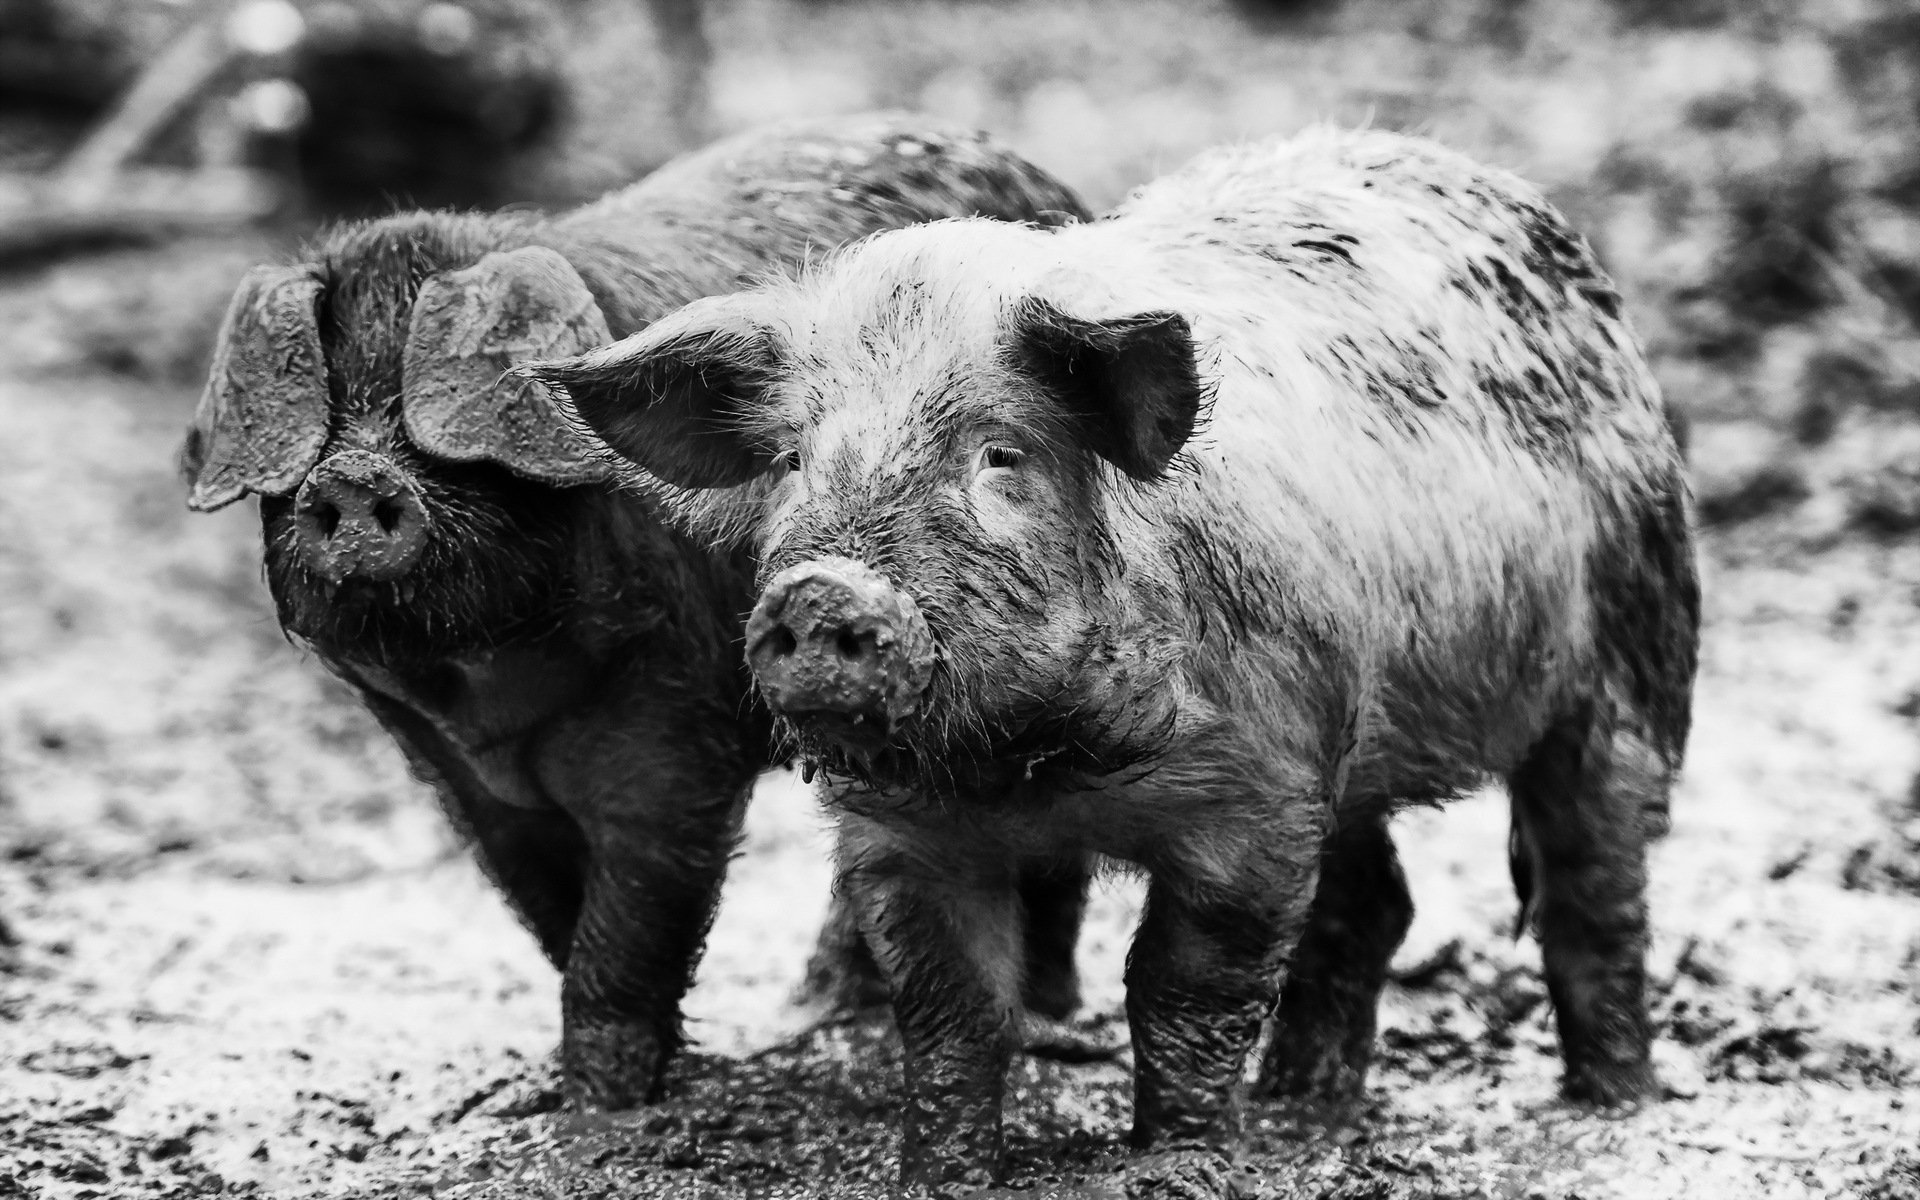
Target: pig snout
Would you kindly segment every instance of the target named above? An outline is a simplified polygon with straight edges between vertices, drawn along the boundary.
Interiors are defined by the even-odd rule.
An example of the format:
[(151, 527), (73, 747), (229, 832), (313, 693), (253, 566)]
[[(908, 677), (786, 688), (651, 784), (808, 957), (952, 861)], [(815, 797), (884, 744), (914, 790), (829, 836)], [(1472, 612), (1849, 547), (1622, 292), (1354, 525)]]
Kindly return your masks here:
[(774, 710), (844, 742), (867, 744), (916, 710), (930, 682), (934, 657), (933, 638), (915, 602), (866, 564), (843, 558), (825, 558), (796, 565), (775, 576), (765, 589), (747, 625), (748, 660), (763, 695)]
[(405, 575), (418, 560), (427, 541), (429, 519), (421, 492), (409, 475), (390, 460), (365, 451), (347, 450), (332, 455), (313, 469), (295, 499), (296, 528), (301, 550), (313, 570), (334, 584), (354, 578), (376, 581), (391, 581)]

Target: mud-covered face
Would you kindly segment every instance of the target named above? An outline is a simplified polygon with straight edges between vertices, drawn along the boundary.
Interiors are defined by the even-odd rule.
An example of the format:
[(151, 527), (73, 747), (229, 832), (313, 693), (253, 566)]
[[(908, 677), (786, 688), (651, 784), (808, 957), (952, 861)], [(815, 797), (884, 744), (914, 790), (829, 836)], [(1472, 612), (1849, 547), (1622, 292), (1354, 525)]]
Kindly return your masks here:
[[(842, 408), (808, 428), (791, 430), (760, 546), (763, 590), (747, 631), (747, 653), (762, 693), (816, 755), (835, 745), (870, 758), (889, 746), (936, 764), (963, 750), (974, 757), (1049, 753), (1059, 747), (1061, 714), (1082, 707), (1076, 694), (1089, 657), (1100, 655), (1117, 562), (1097, 500), (1097, 475), (1084, 453), (1009, 413), (1010, 393), (994, 406), (990, 383), (932, 401), (946, 416), (937, 425), (882, 407)], [(995, 380), (1017, 395), (1018, 380)]]
[(890, 780), (937, 784), (1043, 765), (1098, 771), (1124, 766), (1164, 731), (1137, 727), (1139, 715), (1112, 701), (1126, 691), (1138, 599), (1108, 516), (1116, 491), (1161, 478), (1199, 419), (1202, 402), (1190, 335), (1179, 316), (1151, 313), (1098, 322), (1077, 319), (1034, 299), (995, 313), (972, 333), (921, 309), (866, 321), (850, 338), (810, 325), (742, 321), (740, 300), (685, 309), (668, 331), (652, 331), (603, 355), (534, 369), (565, 389), (584, 419), (614, 447), (670, 483), (693, 488), (751, 482), (763, 591), (747, 628), (748, 656), (762, 694), (798, 737), (802, 754)]
[(549, 620), (574, 586), (573, 526), (582, 488), (607, 474), (534, 386), (504, 373), (527, 358), (599, 344), (609, 338), (597, 305), (567, 261), (545, 248), (490, 249), (486, 226), (459, 218), (432, 216), (378, 222), (337, 233), (307, 265), (257, 269), (239, 289), (222, 331), (209, 384), (183, 454), (195, 508), (212, 510), (251, 492), (261, 497), (267, 573), (284, 628), (332, 654), (395, 667), (482, 649), (522, 636)]
[(495, 466), (436, 462), (397, 437), (381, 438), (364, 428), (332, 445), (296, 495), (260, 499), (266, 576), (283, 628), (328, 655), (400, 669), (488, 649), (545, 630), (578, 588), (569, 548), (575, 499), (564, 491), (524, 481)]

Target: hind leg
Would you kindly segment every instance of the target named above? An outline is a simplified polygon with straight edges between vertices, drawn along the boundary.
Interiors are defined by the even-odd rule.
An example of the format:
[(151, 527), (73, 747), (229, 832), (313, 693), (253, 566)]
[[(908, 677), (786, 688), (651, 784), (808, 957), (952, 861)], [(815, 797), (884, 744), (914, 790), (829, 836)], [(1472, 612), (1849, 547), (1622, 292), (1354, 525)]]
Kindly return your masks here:
[(1564, 1089), (1570, 1099), (1616, 1105), (1649, 1095), (1655, 1087), (1644, 985), (1648, 926), (1646, 899), (1646, 787), (1665, 785), (1615, 765), (1613, 720), (1602, 706), (1590, 702), (1552, 727), (1508, 779), (1513, 802), (1516, 876), (1531, 883), (1532, 922), (1542, 944), (1545, 977), (1556, 1015), (1565, 1066)]
[(1019, 888), (1025, 925), (1022, 999), (1027, 1009), (1051, 1019), (1064, 1020), (1080, 1006), (1080, 989), (1076, 963), (1077, 944), (1086, 904), (1090, 875), (1088, 864), (1076, 858), (1029, 865), (1021, 870)]
[(825, 921), (806, 966), (804, 978), (794, 997), (798, 1002), (815, 1004), (834, 1014), (854, 1013), (884, 1006), (889, 997), (886, 983), (860, 931), (858, 915), (849, 896), (836, 884)]
[(1303, 1098), (1340, 1105), (1362, 1095), (1373, 1048), (1378, 1000), (1392, 958), (1410, 926), (1414, 906), (1384, 818), (1346, 824), (1329, 841), (1322, 858), (1320, 880), (1305, 931), (1290, 966), (1256, 1094)]
[[(1080, 1006), (1080, 991), (1075, 955), (1092, 872), (1083, 860), (1064, 860), (1031, 865), (1021, 870), (1018, 887), (1024, 924), (1022, 999), (1027, 1010), (1055, 1020), (1065, 1020)], [(889, 996), (886, 983), (862, 935), (850, 897), (837, 888), (796, 999), (822, 1005), (832, 1012), (854, 1012), (887, 1004)]]

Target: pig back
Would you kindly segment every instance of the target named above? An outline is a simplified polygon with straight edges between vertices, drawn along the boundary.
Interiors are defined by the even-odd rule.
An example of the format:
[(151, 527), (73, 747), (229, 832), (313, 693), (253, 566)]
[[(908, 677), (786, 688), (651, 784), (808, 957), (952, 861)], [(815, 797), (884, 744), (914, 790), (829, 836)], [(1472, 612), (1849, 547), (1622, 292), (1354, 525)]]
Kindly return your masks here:
[(976, 216), (1053, 225), (1088, 219), (1084, 206), (1066, 186), (977, 132), (910, 113), (879, 113), (780, 123), (740, 134), (671, 162), (643, 180), (556, 220), (549, 232), (595, 290), (614, 336), (623, 337), (693, 299), (735, 289), (875, 232), (943, 218)]
[[(1388, 738), (1415, 713), (1454, 712), (1459, 730), (1421, 732), (1475, 743), (1478, 729), (1510, 728), (1524, 742), (1531, 710), (1548, 708), (1601, 673), (1646, 714), (1670, 760), (1683, 745), (1698, 612), (1680, 465), (1657, 390), (1611, 284), (1560, 216), (1526, 185), (1430, 144), (1387, 134), (1329, 134), (1212, 155), (1137, 194), (1111, 221), (1073, 233), (1076, 259), (1131, 264), (1116, 300), (1121, 309), (1169, 308), (1188, 314), (1215, 390), (1210, 428), (1187, 447), (1194, 470), (1148, 498), (1119, 504), (1130, 537), (1157, 544), (1202, 628), (1250, 630), (1282, 647), (1335, 646), (1362, 715)], [(1457, 758), (1505, 758), (1515, 747), (1478, 745)]]

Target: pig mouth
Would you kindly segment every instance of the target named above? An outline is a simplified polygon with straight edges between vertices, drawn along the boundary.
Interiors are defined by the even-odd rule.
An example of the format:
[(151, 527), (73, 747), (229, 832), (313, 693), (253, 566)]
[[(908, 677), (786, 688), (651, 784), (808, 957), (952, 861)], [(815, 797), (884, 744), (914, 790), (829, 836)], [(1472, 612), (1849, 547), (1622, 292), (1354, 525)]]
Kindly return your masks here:
[(491, 571), (482, 576), (470, 566), (473, 556), (434, 539), (418, 563), (402, 577), (388, 581), (357, 577), (334, 581), (312, 570), (291, 540), (296, 535), (287, 514), (262, 506), (267, 525), (265, 574), (282, 631), (326, 656), (413, 670), (446, 658), (540, 638), (550, 632), (572, 594), (562, 575), (550, 569)]
[(893, 725), (884, 714), (813, 712), (781, 715), (796, 733), (803, 760), (812, 761), (832, 757), (835, 750), (865, 762), (871, 763), (883, 758), (893, 743)]

